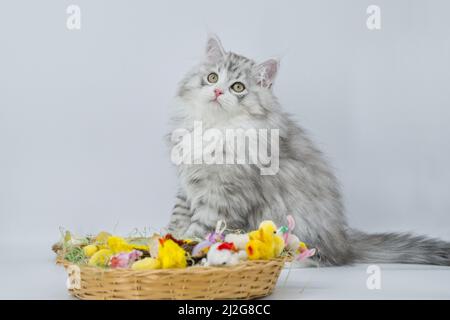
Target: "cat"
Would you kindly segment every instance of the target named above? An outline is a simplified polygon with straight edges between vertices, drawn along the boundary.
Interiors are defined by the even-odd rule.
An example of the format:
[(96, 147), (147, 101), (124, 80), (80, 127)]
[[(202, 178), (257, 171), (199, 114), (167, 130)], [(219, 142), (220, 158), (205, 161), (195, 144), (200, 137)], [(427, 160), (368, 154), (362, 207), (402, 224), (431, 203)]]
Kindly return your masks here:
[[(187, 238), (202, 237), (214, 229), (218, 220), (226, 221), (228, 229), (249, 230), (257, 229), (262, 220), (272, 220), (278, 225), (287, 225), (287, 215), (292, 215), (297, 223), (293, 233), (310, 246), (318, 249), (317, 258), (322, 265), (343, 265), (355, 263), (402, 263), (450, 265), (450, 243), (436, 239), (404, 233), (367, 234), (349, 227), (346, 219), (339, 185), (329, 166), (319, 151), (305, 133), (281, 108), (273, 92), (273, 84), (280, 65), (276, 59), (270, 59), (259, 64), (243, 56), (230, 52), (226, 52), (217, 36), (213, 35), (208, 37), (205, 56), (202, 62), (186, 75), (179, 85), (174, 105), (175, 112), (172, 118), (172, 129), (184, 128), (184, 134), (193, 134), (195, 121), (201, 122), (203, 128), (215, 128), (219, 130), (259, 128), (279, 130), (279, 168), (275, 174), (261, 174), (260, 166), (253, 164), (224, 164), (182, 163), (177, 166), (180, 185), (172, 215), (167, 228), (168, 232)], [(182, 135), (175, 139), (170, 133), (169, 144), (171, 148), (179, 147)]]

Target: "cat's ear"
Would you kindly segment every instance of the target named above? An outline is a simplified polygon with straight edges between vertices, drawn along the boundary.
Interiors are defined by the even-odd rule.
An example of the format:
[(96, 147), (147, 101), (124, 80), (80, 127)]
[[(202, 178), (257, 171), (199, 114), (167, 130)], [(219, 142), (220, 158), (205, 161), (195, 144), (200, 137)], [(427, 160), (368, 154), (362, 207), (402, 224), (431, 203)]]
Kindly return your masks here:
[(220, 40), (216, 35), (210, 34), (208, 37), (206, 48), (206, 57), (209, 61), (213, 62), (217, 62), (223, 59), (226, 53), (222, 46)]
[(254, 67), (254, 75), (257, 81), (258, 85), (265, 88), (271, 88), (272, 85), (276, 77), (279, 67), (279, 60), (274, 58), (272, 58), (260, 64), (259, 64)]

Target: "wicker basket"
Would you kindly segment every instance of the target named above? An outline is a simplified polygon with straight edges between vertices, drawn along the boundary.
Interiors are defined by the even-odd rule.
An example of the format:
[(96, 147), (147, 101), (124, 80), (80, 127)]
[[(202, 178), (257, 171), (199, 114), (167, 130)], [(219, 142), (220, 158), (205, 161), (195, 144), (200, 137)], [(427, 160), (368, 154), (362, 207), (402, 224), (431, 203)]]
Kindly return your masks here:
[(66, 268), (70, 279), (76, 276), (79, 282), (69, 290), (71, 294), (80, 299), (98, 299), (102, 300), (119, 299), (218, 299), (250, 299), (267, 296), (273, 291), (281, 270), (287, 258), (278, 258), (270, 260), (258, 260), (242, 262), (235, 266), (227, 267), (208, 267), (196, 266), (183, 269), (174, 269), (135, 271), (128, 269), (104, 269), (86, 266), (75, 267), (64, 261), (59, 260)]

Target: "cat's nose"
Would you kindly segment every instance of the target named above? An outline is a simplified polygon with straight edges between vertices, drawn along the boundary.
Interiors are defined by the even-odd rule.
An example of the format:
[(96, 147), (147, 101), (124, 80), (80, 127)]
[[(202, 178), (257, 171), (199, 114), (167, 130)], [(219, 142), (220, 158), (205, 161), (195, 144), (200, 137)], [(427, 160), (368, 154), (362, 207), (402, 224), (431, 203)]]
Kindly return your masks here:
[(223, 94), (223, 91), (221, 89), (217, 88), (215, 89), (214, 90), (215, 96), (216, 98)]

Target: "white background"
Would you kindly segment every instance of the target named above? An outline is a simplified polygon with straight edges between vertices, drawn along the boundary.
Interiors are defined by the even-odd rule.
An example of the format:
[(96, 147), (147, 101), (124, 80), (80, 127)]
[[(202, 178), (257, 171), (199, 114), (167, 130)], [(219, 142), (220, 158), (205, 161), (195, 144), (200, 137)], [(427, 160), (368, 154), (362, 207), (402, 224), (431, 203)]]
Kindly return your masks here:
[[(448, 1), (208, 1), (92, 1), (82, 0), (60, 1), (15, 1), (1, 1), (0, 9), (0, 246), (25, 242), (31, 251), (39, 245), (46, 250), (59, 236), (58, 227), (63, 226), (78, 233), (94, 233), (104, 229), (125, 234), (136, 227), (158, 229), (166, 224), (172, 207), (176, 184), (175, 172), (162, 139), (167, 130), (168, 108), (181, 76), (202, 57), (207, 32), (217, 32), (226, 48), (260, 61), (273, 56), (282, 57), (281, 69), (274, 90), (283, 105), (311, 135), (333, 165), (342, 184), (350, 224), (367, 231), (410, 230), (450, 239), (450, 169), (450, 125), (450, 5)], [(366, 8), (370, 3), (381, 6), (382, 30), (372, 32), (366, 28)], [(71, 3), (81, 7), (81, 31), (69, 31), (66, 27), (66, 8)]]

